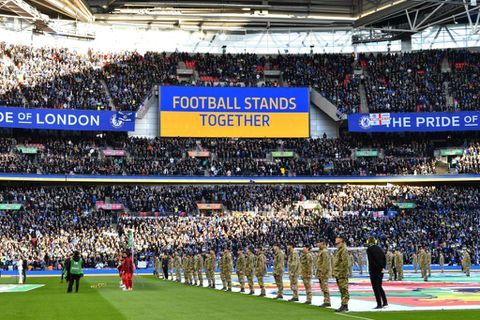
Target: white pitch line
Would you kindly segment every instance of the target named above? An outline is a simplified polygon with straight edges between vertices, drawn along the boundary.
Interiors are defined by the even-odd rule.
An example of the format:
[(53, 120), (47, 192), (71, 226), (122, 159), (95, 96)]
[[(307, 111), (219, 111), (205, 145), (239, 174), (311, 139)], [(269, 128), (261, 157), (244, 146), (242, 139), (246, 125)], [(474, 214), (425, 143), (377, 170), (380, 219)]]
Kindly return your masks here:
[(337, 313), (337, 315), (353, 318), (365, 320), (375, 320), (373, 319), (364, 317), (356, 316), (350, 314), (342, 313)]

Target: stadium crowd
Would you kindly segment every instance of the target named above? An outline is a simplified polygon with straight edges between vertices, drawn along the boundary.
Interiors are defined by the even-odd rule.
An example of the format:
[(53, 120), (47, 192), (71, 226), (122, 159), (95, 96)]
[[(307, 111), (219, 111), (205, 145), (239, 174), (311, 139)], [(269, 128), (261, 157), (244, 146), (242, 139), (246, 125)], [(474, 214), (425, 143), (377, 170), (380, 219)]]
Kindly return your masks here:
[[(30, 265), (35, 268), (57, 267), (73, 249), (82, 249), (88, 267), (114, 267), (116, 255), (127, 245), (127, 229), (134, 228), (137, 259), (150, 260), (155, 255), (181, 249), (185, 252), (203, 251), (210, 248), (218, 252), (225, 246), (235, 249), (261, 245), (267, 249), (267, 257), (271, 258), (271, 247), (276, 243), (314, 244), (317, 239), (325, 238), (331, 246), (336, 235), (344, 235), (349, 246), (361, 247), (369, 235), (377, 236), (386, 248), (401, 248), (408, 263), (419, 246), (423, 245), (433, 252), (433, 262), (437, 261), (440, 250), (444, 252), (446, 262), (452, 264), (459, 263), (461, 249), (465, 248), (474, 253), (478, 236), (478, 204), (480, 195), (477, 187), (429, 187), (399, 186), (383, 187), (322, 185), (318, 186), (242, 186), (221, 185), (215, 186), (105, 186), (1, 187), (0, 204), (22, 204), (19, 210), (1, 210), (0, 215), (0, 258), (3, 268), (13, 265), (18, 253), (28, 258)], [(201, 210), (197, 203), (220, 203), (223, 210)], [(122, 205), (121, 211), (107, 210), (98, 204)], [(305, 209), (305, 200), (314, 201), (314, 208)], [(410, 209), (400, 209), (404, 203), (410, 204)]]
[[(114, 54), (106, 54), (90, 51), (85, 54), (59, 48), (38, 48), (2, 43), (0, 45), (0, 105), (13, 106), (84, 109), (111, 109), (112, 105), (118, 110), (137, 110), (156, 85), (235, 86), (311, 86), (336, 105), (341, 113), (351, 113), (360, 112), (360, 89), (363, 82), (370, 112), (406, 112), (460, 110), (478, 110), (478, 98), (479, 77), (478, 69), (480, 54), (464, 50), (425, 50), (421, 52), (349, 55), (339, 54), (279, 55), (262, 56), (251, 54), (224, 55), (149, 52), (142, 54), (135, 52), (126, 52)], [(187, 81), (177, 76), (177, 66), (195, 71), (198, 76)], [(280, 70), (281, 79), (271, 80), (263, 75), (265, 70)]]
[[(321, 138), (317, 139), (205, 139), (183, 138), (137, 138), (120, 135), (101, 137), (75, 136), (49, 137), (15, 135), (0, 138), (0, 173), (58, 174), (113, 175), (150, 175), (231, 176), (287, 176), (360, 175), (415, 174), (420, 175), (435, 174), (434, 146), (427, 142), (418, 142), (413, 139), (386, 138), (382, 143), (373, 141), (367, 137), (344, 137), (336, 139)], [(378, 155), (373, 157), (356, 156), (356, 151), (365, 149), (378, 151)], [(290, 155), (277, 157), (272, 154), (279, 151), (294, 152)], [(121, 154), (113, 155), (104, 153), (113, 150), (120, 150)], [(24, 152), (24, 148), (33, 147), (32, 153)]]

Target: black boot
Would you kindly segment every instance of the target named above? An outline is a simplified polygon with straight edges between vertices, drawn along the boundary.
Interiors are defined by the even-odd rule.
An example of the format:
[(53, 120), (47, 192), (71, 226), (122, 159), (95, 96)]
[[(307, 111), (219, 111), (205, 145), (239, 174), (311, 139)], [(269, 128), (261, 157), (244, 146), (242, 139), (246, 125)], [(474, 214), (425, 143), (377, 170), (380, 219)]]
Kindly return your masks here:
[(342, 305), (340, 308), (335, 310), (335, 312), (345, 312), (349, 311), (348, 309), (348, 305)]

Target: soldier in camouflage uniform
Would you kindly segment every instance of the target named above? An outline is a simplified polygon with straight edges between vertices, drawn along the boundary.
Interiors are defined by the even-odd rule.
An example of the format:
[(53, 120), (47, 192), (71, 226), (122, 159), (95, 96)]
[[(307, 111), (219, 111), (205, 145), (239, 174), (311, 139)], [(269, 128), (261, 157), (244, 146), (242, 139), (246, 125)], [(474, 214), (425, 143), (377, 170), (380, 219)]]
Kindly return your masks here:
[(275, 299), (282, 299), (283, 297), (283, 290), (284, 288), (283, 283), (283, 279), (285, 264), (285, 255), (278, 244), (277, 243), (274, 247), (274, 253), (273, 274), (277, 288), (278, 291), (276, 296)]
[(470, 276), (471, 258), (469, 252), (468, 254), (468, 250), (464, 249), (462, 257), (462, 268), (467, 277), (471, 277)]
[(424, 280), (424, 281), (428, 281), (428, 257), (423, 247), (421, 247), (418, 254), (418, 260), (421, 272), (421, 275)]
[(418, 269), (418, 256), (415, 252), (412, 256), (412, 261), (414, 272), (417, 273)]
[(288, 301), (298, 301), (298, 279), (300, 264), (300, 259), (298, 254), (294, 249), (294, 244), (289, 244), (287, 247), (288, 257), (287, 264), (289, 276), (290, 283), (290, 287), (293, 293), (292, 298)]
[(249, 294), (252, 295), (254, 294), (254, 283), (255, 263), (255, 256), (252, 248), (248, 248), (247, 254), (246, 261), (245, 275), (248, 281), (249, 288), (250, 290)]
[(349, 252), (348, 255), (348, 265), (349, 269), (348, 276), (351, 277), (353, 273), (353, 258), (352, 253)]
[(211, 288), (215, 288), (215, 280), (216, 260), (216, 255), (214, 250), (210, 250), (208, 254), (207, 255), (205, 263), (206, 275), (208, 282), (208, 287)]
[(444, 256), (442, 251), (440, 249), (439, 260), (439, 264), (441, 272), (442, 273), (444, 273), (444, 267), (445, 261)]
[(308, 245), (304, 245), (303, 249), (303, 253), (300, 259), (300, 272), (305, 289), (306, 293), (306, 299), (305, 304), (311, 304), (312, 297), (311, 282), (313, 267), (313, 260), (312, 256), (310, 252), (310, 248)]
[(391, 250), (388, 250), (386, 255), (387, 265), (389, 277), (389, 279), (387, 280), (391, 281), (393, 280), (393, 276), (394, 272), (393, 267), (394, 269), (393, 256), (393, 252), (392, 254)]
[(316, 266), (316, 275), (319, 281), (320, 286), (322, 293), (324, 297), (324, 301), (321, 307), (331, 307), (329, 288), (328, 287), (328, 280), (330, 272), (330, 260), (327, 247), (324, 239), (318, 241), (317, 245), (319, 249), (319, 252), (317, 256)]
[(430, 249), (427, 250), (427, 254), (428, 270), (428, 276), (431, 277), (431, 263), (432, 257)]
[(185, 284), (191, 285), (192, 283), (192, 278), (193, 264), (193, 260), (191, 254), (192, 253), (187, 253), (183, 259), (184, 271)]
[(182, 278), (181, 274), (182, 264), (182, 260), (178, 252), (175, 252), (174, 263), (175, 270), (176, 276), (176, 282), (181, 282)]
[(174, 262), (174, 256), (171, 254), (169, 255), (168, 266), (170, 274), (170, 279), (173, 280), (173, 276)]
[(265, 276), (267, 272), (266, 265), (266, 258), (261, 247), (257, 247), (257, 254), (255, 262), (255, 274), (256, 278), (261, 290), (260, 297), (264, 297), (266, 294), (264, 283), (264, 276)]
[(243, 252), (243, 250), (238, 250), (238, 253), (236, 261), (236, 272), (240, 286), (241, 289), (240, 292), (245, 292), (245, 284), (246, 264), (246, 258)]
[(204, 264), (202, 255), (200, 254), (202, 253), (197, 253), (194, 258), (194, 277), (195, 285), (199, 284), (198, 285), (198, 286), (203, 287), (203, 264)]
[(358, 266), (360, 271), (360, 275), (363, 275), (364, 263), (365, 259), (364, 252), (359, 251), (357, 254), (358, 256)]
[(233, 265), (232, 262), (232, 258), (228, 248), (225, 248), (221, 256), (220, 261), (220, 273), (223, 286), (221, 290), (232, 291), (231, 280), (231, 274)]
[(348, 275), (349, 271), (348, 258), (348, 251), (343, 237), (338, 236), (335, 241), (337, 249), (334, 255), (334, 261), (333, 276), (336, 280), (341, 296), (341, 307), (335, 311), (337, 312), (343, 312), (348, 311), (349, 294), (348, 285)]
[(403, 279), (403, 269), (404, 261), (403, 254), (398, 247), (394, 255), (394, 261), (395, 267), (397, 274), (397, 279), (398, 281), (402, 281)]

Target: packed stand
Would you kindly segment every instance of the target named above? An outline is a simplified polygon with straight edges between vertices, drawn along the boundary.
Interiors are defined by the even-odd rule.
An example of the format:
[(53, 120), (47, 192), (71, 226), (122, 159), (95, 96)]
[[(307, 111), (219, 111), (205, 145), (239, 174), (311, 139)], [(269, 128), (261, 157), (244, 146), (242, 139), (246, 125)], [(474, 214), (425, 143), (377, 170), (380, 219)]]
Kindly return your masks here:
[[(374, 235), (388, 247), (400, 247), (409, 262), (417, 246), (424, 245), (433, 250), (443, 249), (448, 264), (459, 263), (459, 251), (464, 248), (474, 252), (477, 227), (479, 192), (477, 187), (424, 187), (404, 186), (382, 187), (354, 186), (248, 186), (221, 185), (217, 186), (173, 186), (159, 187), (137, 186), (55, 187), (1, 187), (0, 203), (21, 204), (19, 211), (8, 210), (0, 212), (0, 260), (6, 268), (18, 253), (28, 257), (31, 265), (38, 269), (57, 265), (73, 250), (80, 248), (86, 257), (88, 267), (114, 267), (115, 256), (127, 243), (127, 229), (135, 228), (135, 248), (142, 259), (176, 248), (203, 250), (213, 248), (218, 252), (222, 247), (243, 248), (253, 245), (261, 245), (270, 249), (275, 243), (313, 244), (318, 238), (325, 238), (331, 246), (336, 235), (340, 234), (346, 237), (349, 246), (361, 247), (369, 235)], [(213, 212), (198, 209), (197, 203), (221, 203), (224, 209)], [(110, 211), (99, 205), (107, 202), (124, 206), (121, 211)], [(315, 209), (303, 210), (304, 200), (315, 201)], [(415, 209), (399, 209), (399, 203), (415, 203)], [(143, 216), (154, 216), (150, 220)]]
[[(387, 138), (380, 144), (367, 138), (363, 139), (356, 137), (305, 139), (232, 139), (156, 138), (152, 139), (129, 137), (122, 135), (110, 135), (102, 137), (75, 136), (65, 137), (51, 136), (43, 137), (25, 136), (0, 138), (0, 173), (112, 175), (219, 176), (311, 176), (334, 175), (360, 176), (371, 175), (420, 175), (435, 174), (434, 147), (426, 142), (417, 142), (411, 139)], [(377, 157), (356, 157), (356, 150), (364, 149), (380, 150)], [(273, 157), (274, 152), (293, 152), (289, 156)], [(109, 150), (119, 150), (121, 154), (109, 155)], [(32, 147), (34, 151), (29, 153), (22, 149)]]

